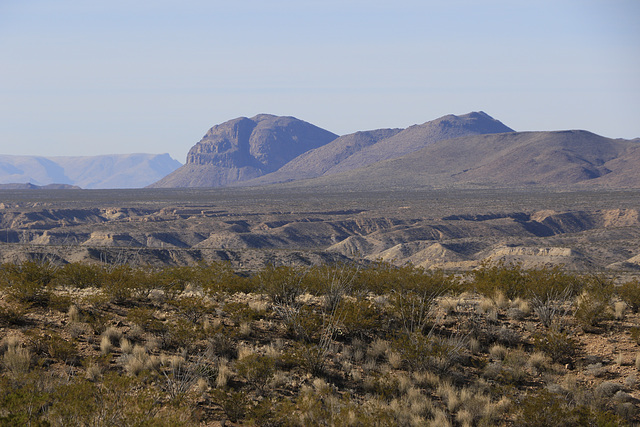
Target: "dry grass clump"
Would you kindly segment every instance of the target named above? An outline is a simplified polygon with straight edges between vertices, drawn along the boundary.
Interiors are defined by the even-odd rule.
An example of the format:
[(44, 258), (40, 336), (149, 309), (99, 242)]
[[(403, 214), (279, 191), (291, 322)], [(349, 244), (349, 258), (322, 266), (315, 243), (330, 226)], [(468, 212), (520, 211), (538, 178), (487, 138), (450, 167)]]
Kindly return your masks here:
[(460, 302), (460, 298), (448, 297), (442, 297), (438, 302), (438, 304), (443, 311), (447, 314), (450, 314), (456, 311)]
[(107, 327), (107, 329), (103, 332), (102, 337), (108, 339), (114, 346), (119, 344), (120, 340), (122, 336), (121, 332), (114, 327)]
[(92, 382), (99, 380), (102, 375), (103, 371), (103, 369), (98, 365), (94, 363), (93, 363), (87, 367), (85, 374), (86, 379)]
[(27, 348), (23, 347), (21, 342), (15, 337), (9, 337), (5, 338), (3, 347), (5, 347), (4, 353), (2, 357), (2, 363), (5, 368), (6, 369), (15, 376), (25, 373), (29, 370), (31, 363), (32, 356), (30, 352)]
[(133, 376), (137, 376), (145, 370), (153, 370), (157, 369), (162, 361), (161, 359), (154, 356), (150, 356), (144, 346), (135, 345), (130, 354), (125, 354), (121, 357), (120, 362), (126, 372)]
[(108, 336), (104, 335), (101, 337), (100, 348), (102, 355), (106, 355), (110, 353), (111, 353), (114, 348), (114, 344), (113, 346), (111, 339)]
[(224, 358), (219, 358), (217, 366), (216, 387), (221, 388), (226, 387), (228, 382), (232, 375), (232, 371), (229, 365), (229, 361)]
[(78, 307), (75, 305), (71, 305), (68, 310), (67, 315), (70, 323), (79, 323), (81, 320), (80, 313)]
[(496, 309), (496, 304), (494, 300), (490, 298), (485, 297), (480, 300), (478, 307), (479, 312), (485, 314)]
[(627, 307), (627, 303), (623, 301), (618, 301), (614, 303), (614, 316), (616, 320), (623, 320), (625, 316), (625, 311)]
[(508, 352), (507, 348), (500, 344), (494, 344), (489, 350), (489, 355), (491, 359), (496, 361), (500, 361), (504, 360)]
[(251, 324), (248, 322), (242, 322), (239, 327), (239, 335), (244, 338), (247, 338), (251, 336), (252, 330)]

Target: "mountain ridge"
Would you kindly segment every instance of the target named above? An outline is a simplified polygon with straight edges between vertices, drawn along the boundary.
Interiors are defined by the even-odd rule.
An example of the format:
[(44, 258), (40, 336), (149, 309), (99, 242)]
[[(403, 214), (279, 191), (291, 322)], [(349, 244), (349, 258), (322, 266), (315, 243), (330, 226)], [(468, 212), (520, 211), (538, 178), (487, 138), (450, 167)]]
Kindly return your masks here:
[(440, 141), (411, 154), (395, 159), (390, 159), (346, 172), (281, 185), (289, 187), (328, 187), (346, 189), (373, 189), (381, 187), (388, 189), (462, 187), (524, 187), (528, 186), (634, 188), (640, 188), (640, 174), (637, 167), (640, 161), (640, 143), (636, 140), (610, 139), (584, 130), (566, 130), (562, 131), (532, 131), (468, 136)]
[(167, 154), (156, 154), (134, 153), (132, 154), (121, 154), (90, 156), (28, 156), (0, 155), (0, 184), (21, 183), (31, 183), (38, 186), (46, 186), (53, 183), (70, 185), (90, 189), (123, 188), (140, 188), (160, 179), (180, 166), (180, 162), (172, 158)]

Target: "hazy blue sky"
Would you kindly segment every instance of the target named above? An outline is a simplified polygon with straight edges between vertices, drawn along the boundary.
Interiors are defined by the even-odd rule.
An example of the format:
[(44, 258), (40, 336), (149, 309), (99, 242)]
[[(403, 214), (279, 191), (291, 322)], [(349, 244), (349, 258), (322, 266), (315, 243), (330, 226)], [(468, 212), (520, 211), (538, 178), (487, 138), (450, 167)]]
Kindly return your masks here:
[(640, 138), (640, 0), (449, 0), (445, 1), (275, 0), (200, 1), (196, 0), (0, 0), (0, 154), (51, 155), (86, 155), (139, 152), (168, 153), (183, 162), (187, 152), (211, 126), (236, 117), (267, 113), (294, 116), (339, 134), (382, 127), (404, 127), (446, 115), (482, 110), (517, 130), (587, 129), (609, 137)]

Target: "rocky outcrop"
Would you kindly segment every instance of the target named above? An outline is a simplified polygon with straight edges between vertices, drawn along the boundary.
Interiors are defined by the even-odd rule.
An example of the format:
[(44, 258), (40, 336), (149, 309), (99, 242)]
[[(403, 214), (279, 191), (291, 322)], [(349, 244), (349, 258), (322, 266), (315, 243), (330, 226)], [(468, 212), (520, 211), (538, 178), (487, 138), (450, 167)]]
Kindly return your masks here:
[(186, 165), (150, 186), (155, 188), (176, 187), (220, 187), (247, 180), (275, 171), (297, 156), (310, 150), (324, 145), (339, 137), (333, 133), (292, 117), (284, 117), (263, 114), (250, 118), (241, 117), (213, 127), (205, 135), (188, 153)]

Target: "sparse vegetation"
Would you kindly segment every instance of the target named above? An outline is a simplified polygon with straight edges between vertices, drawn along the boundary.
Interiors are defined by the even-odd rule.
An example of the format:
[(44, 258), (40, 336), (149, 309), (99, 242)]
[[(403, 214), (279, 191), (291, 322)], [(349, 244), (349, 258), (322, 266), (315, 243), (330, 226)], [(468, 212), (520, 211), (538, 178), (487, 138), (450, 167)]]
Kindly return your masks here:
[[(224, 265), (199, 265), (187, 268), (109, 268), (102, 266), (7, 266), (0, 280), (0, 308), (20, 314), (0, 316), (0, 425), (97, 425), (101, 424), (188, 425), (226, 420), (237, 424), (279, 425), (626, 425), (640, 422), (637, 406), (638, 337), (637, 316), (628, 293), (636, 285), (617, 286), (600, 276), (572, 274), (555, 268), (528, 270), (516, 265), (484, 265), (477, 271), (465, 276), (410, 267), (395, 267), (381, 262), (356, 266), (345, 265), (298, 268), (270, 267), (253, 275), (237, 274)], [(49, 303), (60, 294), (72, 295), (73, 304), (60, 311)], [(613, 316), (616, 293), (630, 309), (622, 316)], [(18, 280), (38, 285), (24, 294), (15, 288)]]

